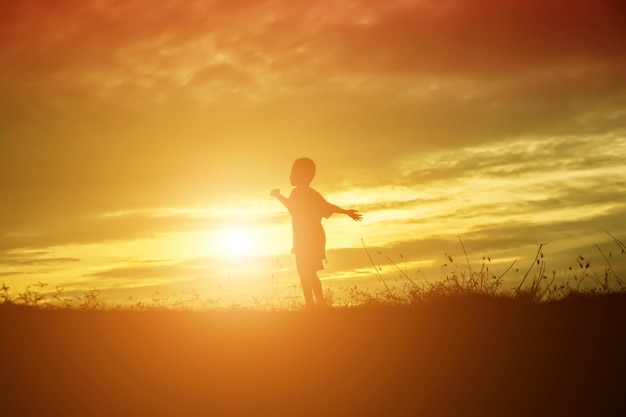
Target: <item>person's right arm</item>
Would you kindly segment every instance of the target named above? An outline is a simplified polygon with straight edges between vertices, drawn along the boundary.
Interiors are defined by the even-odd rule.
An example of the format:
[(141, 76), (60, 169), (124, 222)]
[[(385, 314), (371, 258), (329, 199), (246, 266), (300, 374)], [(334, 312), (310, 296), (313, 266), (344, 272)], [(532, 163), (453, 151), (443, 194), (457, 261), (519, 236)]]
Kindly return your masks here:
[(270, 196), (275, 197), (289, 210), (290, 210), (290, 208), (289, 199), (285, 197), (281, 194), (279, 189), (274, 189), (270, 191)]

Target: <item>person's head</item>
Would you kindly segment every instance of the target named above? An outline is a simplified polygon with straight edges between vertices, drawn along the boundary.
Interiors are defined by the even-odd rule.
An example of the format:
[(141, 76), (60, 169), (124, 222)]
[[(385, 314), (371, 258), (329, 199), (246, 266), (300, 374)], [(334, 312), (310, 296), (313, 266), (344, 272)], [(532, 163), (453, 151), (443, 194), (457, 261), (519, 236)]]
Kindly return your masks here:
[(311, 183), (315, 176), (316, 170), (315, 163), (311, 159), (307, 158), (298, 158), (294, 163), (291, 169), (290, 180), (292, 186), (307, 186)]

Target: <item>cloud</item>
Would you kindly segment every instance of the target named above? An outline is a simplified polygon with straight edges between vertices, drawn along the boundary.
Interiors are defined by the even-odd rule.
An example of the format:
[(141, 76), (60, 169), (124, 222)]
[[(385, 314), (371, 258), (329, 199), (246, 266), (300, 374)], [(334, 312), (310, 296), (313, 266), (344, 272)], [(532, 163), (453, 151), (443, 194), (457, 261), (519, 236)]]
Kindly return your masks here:
[(133, 285), (143, 279), (153, 280), (170, 279), (183, 280), (193, 275), (197, 275), (197, 271), (192, 271), (179, 265), (158, 265), (154, 266), (137, 266), (117, 268), (108, 269), (90, 274), (91, 277), (100, 278), (119, 278), (130, 279)]
[(0, 259), (0, 265), (21, 267), (24, 266), (33, 266), (51, 264), (62, 264), (78, 262), (80, 261), (80, 259), (74, 258), (43, 258), (23, 256), (17, 257), (13, 256), (8, 258)]
[[(78, 112), (101, 125), (103, 116), (132, 127), (142, 114), (152, 119), (172, 118), (179, 129), (201, 113), (213, 124), (233, 110), (252, 130), (281, 130), (280, 124), (292, 124), (306, 130), (314, 126), (339, 126), (335, 129), (320, 129), (316, 136), (324, 144), (337, 144), (335, 138), (354, 128), (352, 142), (364, 131), (369, 139), (390, 136), (406, 147), (418, 139), (428, 145), (460, 143), (554, 125), (554, 119), (566, 125), (579, 111), (571, 101), (586, 101), (598, 94), (600, 106), (624, 87), (620, 20), (624, 11), (614, 2), (501, 3), (463, 2), (406, 2), (392, 6), (359, 3), (343, 8), (330, 1), (314, 6), (299, 2), (272, 1), (245, 8), (232, 7), (231, 2), (194, 3), (160, 2), (156, 8), (145, 2), (132, 2), (120, 9), (105, 2), (80, 3), (66, 2), (54, 8), (32, 1), (8, 11), (6, 31), (14, 45), (3, 59), (12, 65), (2, 73), (8, 95), (6, 107), (21, 107), (27, 118), (47, 122), (45, 114), (63, 115), (61, 125)], [(222, 100), (211, 104), (217, 95), (231, 104), (225, 111)], [(398, 100), (417, 91), (418, 99)], [(482, 67), (499, 69), (497, 77)], [(624, 97), (608, 107), (618, 108)], [(205, 99), (210, 111), (200, 103)], [(414, 132), (403, 140), (404, 132)], [(370, 24), (359, 24), (366, 17)]]
[(472, 75), (482, 78), (545, 67), (556, 67), (598, 60), (623, 61), (624, 44), (618, 41), (624, 34), (625, 9), (618, 1), (554, 1), (549, 4), (539, 1), (516, 2), (512, 1), (493, 2), (478, 0), (474, 1), (416, 2), (404, 9), (400, 9), (380, 17), (376, 24), (343, 28), (342, 38), (347, 40), (342, 50), (345, 65), (368, 71), (375, 67), (385, 72), (392, 71)]
[(7, 253), (2, 251), (2, 247), (0, 245), (0, 277), (13, 277), (23, 275), (39, 278), (50, 273), (55, 268), (63, 268), (71, 264), (77, 264), (81, 262), (79, 258), (65, 257), (55, 257), (49, 256), (50, 252), (44, 251), (36, 251), (16, 253)]
[(396, 177), (396, 182), (402, 184), (428, 184), (433, 182), (454, 180), (461, 181), (471, 178), (494, 179), (518, 179), (522, 177), (530, 178), (539, 175), (546, 176), (553, 173), (589, 172), (597, 170), (599, 176), (607, 175), (607, 170), (620, 168), (625, 144), (622, 132), (597, 136), (576, 135), (559, 137), (539, 137), (523, 138), (489, 146), (466, 147), (459, 150), (446, 150), (425, 155), (417, 153), (398, 160), (398, 169), (404, 171), (404, 175)]
[(4, 277), (15, 276), (25, 274), (25, 272), (21, 271), (4, 271), (0, 272), (0, 277)]
[(591, 65), (611, 71), (614, 66), (624, 64), (624, 8), (616, 1), (539, 2), (486, 2), (482, 0), (458, 2), (407, 2), (391, 5), (354, 2), (349, 6), (326, 1), (315, 5), (303, 2), (269, 1), (237, 8), (228, 1), (183, 3), (172, 1), (126, 3), (123, 7), (105, 2), (63, 2), (53, 7), (40, 0), (30, 0), (9, 8), (4, 15), (5, 63), (4, 78), (7, 87), (30, 88), (20, 93), (65, 93), (65, 99), (107, 95), (114, 84), (138, 86), (145, 105), (170, 93), (166, 89), (185, 91), (185, 84), (210, 78), (215, 82), (242, 92), (241, 98), (252, 96), (272, 100), (278, 97), (334, 91), (359, 93), (371, 86), (389, 90), (391, 77), (406, 78), (409, 84), (424, 78), (493, 80), (494, 76), (507, 79), (538, 75), (531, 70), (551, 70), (546, 75), (582, 72)]
[[(87, 244), (148, 238), (168, 233), (204, 229), (215, 227), (215, 222), (207, 218), (183, 215), (157, 215), (147, 212), (122, 215), (89, 216), (72, 219), (65, 219), (61, 222), (46, 224), (38, 224), (31, 229), (26, 225), (17, 233), (5, 235), (0, 244), (0, 254), (5, 253), (18, 249), (46, 248), (55, 246)], [(36, 262), (50, 261), (50, 258), (35, 258), (35, 260), (24, 260), (23, 262)], [(12, 262), (10, 257), (6, 262)]]

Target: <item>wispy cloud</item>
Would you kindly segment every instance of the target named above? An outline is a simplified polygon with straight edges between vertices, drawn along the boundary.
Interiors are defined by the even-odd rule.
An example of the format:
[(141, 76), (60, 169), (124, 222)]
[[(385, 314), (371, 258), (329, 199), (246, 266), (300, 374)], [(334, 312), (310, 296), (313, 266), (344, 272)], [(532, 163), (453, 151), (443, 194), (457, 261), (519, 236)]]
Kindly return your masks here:
[[(213, 227), (212, 219), (181, 215), (159, 216), (148, 211), (141, 214), (134, 214), (115, 216), (86, 216), (79, 218), (66, 218), (50, 224), (31, 226), (23, 225), (19, 232), (4, 236), (0, 245), (0, 251), (6, 252), (17, 249), (47, 248), (47, 247), (105, 242), (148, 238), (167, 233), (187, 231)], [(20, 225), (11, 225), (15, 228)]]
[(42, 258), (20, 257), (11, 257), (9, 258), (0, 259), (0, 265), (9, 266), (33, 266), (45, 264), (63, 264), (68, 263), (79, 262), (80, 260), (76, 258)]

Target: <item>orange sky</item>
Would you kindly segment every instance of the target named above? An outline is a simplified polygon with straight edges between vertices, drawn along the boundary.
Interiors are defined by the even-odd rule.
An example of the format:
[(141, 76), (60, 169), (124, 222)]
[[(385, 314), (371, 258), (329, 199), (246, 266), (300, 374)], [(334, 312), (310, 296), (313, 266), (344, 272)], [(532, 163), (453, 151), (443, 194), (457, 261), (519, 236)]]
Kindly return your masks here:
[[(516, 257), (526, 266), (544, 241), (552, 268), (561, 270), (574, 265), (577, 254), (599, 257), (594, 242), (611, 248), (606, 231), (626, 240), (626, 175), (623, 168), (626, 152), (626, 9), (620, 0), (556, 1), (319, 1), (67, 1), (23, 0), (3, 5), (0, 22), (0, 278), (15, 289), (40, 281), (77, 291), (96, 287), (122, 298), (139, 285), (148, 293), (197, 289), (207, 292), (267, 289), (276, 283), (280, 290), (297, 283), (291, 259), (289, 217), (267, 194), (274, 186), (289, 191), (288, 170), (295, 157), (310, 156), (319, 166), (314, 186), (332, 202), (361, 210), (365, 217), (361, 224), (334, 217), (326, 221), (329, 261), (324, 277), (352, 276), (369, 283), (373, 275), (360, 241), (403, 263), (417, 276), (440, 277), (444, 252), (460, 256), (459, 235), (477, 264), (486, 255), (502, 270)], [(230, 248), (233, 233), (248, 241), (246, 250), (236, 255)]]

